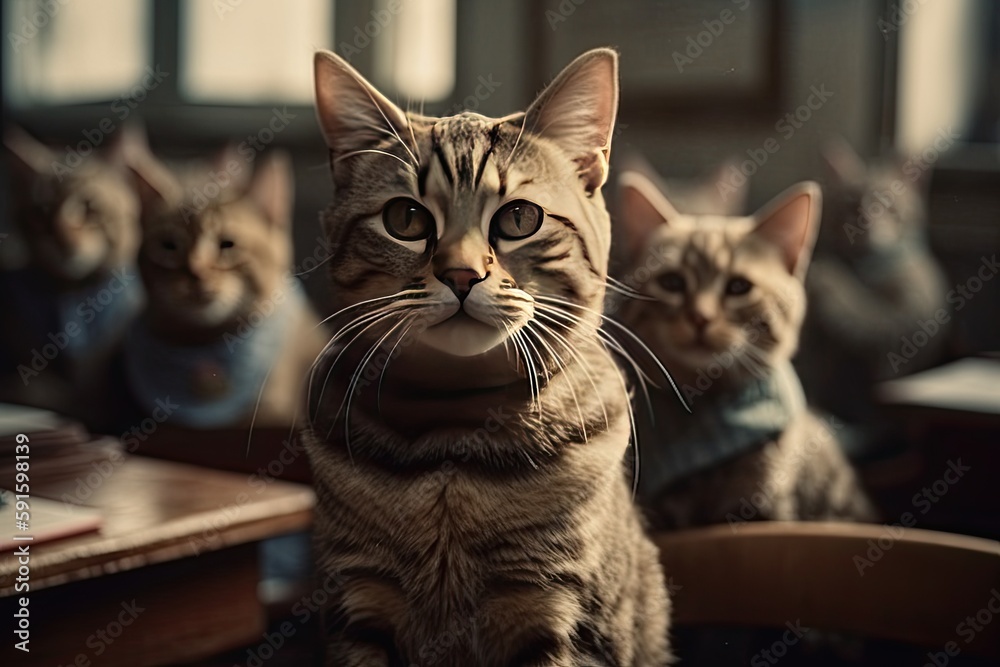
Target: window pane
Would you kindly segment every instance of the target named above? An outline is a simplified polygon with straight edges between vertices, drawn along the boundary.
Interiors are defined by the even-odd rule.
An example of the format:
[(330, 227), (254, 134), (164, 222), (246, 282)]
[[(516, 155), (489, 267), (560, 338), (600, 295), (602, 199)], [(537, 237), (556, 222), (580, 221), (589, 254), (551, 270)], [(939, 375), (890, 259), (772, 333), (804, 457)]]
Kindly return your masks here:
[(16, 104), (46, 103), (51, 104), (109, 99), (124, 93), (139, 81), (149, 61), (149, 3), (132, 0), (90, 0), (83, 2), (13, 0), (4, 3), (6, 32), (5, 45), (5, 98)]
[(282, 3), (223, 0), (212, 2), (201, 0), (186, 0), (182, 6), (181, 27), (181, 92), (190, 100), (202, 102), (235, 102), (244, 103), (277, 101), (309, 103), (313, 95), (312, 63), (313, 53), (317, 48), (329, 48), (332, 41), (332, 3), (328, 0), (292, 0)]
[[(389, 89), (405, 99), (430, 102), (444, 99), (452, 93), (455, 83), (456, 55), (456, 0), (408, 0), (404, 3), (382, 2), (381, 13), (390, 17), (385, 30), (385, 37), (379, 40), (376, 55), (376, 67), (379, 80), (387, 83)], [(369, 30), (369, 34), (378, 34)]]

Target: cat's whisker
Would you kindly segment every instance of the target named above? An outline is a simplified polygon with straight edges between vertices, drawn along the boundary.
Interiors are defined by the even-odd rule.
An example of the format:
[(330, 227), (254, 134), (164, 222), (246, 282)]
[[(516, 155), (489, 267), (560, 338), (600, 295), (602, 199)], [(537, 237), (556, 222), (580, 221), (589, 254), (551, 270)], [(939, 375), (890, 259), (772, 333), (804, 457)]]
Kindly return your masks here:
[(385, 151), (377, 149), (359, 149), (338, 156), (335, 161), (338, 162), (347, 158), (361, 154), (372, 153), (384, 155), (397, 160), (409, 169), (415, 173), (418, 171), (412, 164), (407, 162), (395, 154)]
[[(581, 431), (585, 443), (589, 443), (589, 438), (586, 427), (586, 422), (578, 399), (575, 384), (570, 378), (569, 383), (571, 393), (580, 421)], [(567, 366), (551, 346), (549, 346), (540, 333), (536, 335), (540, 344), (547, 349), (554, 362), (561, 373), (565, 375), (567, 371)], [(529, 329), (533, 324), (544, 333), (544, 329), (537, 320), (532, 319), (528, 321), (527, 326)], [(529, 331), (526, 327), (525, 332)]]
[[(561, 344), (575, 361), (581, 365), (585, 376), (589, 381), (600, 404), (602, 413), (606, 428), (610, 428), (610, 421), (606, 409), (606, 405), (594, 379), (594, 374), (593, 369), (586, 360), (583, 355), (579, 353), (565, 337), (534, 317), (529, 323), (534, 323), (536, 327), (553, 338), (554, 342)], [(544, 317), (549, 317), (542, 313), (537, 313)]]
[(392, 133), (409, 155), (414, 162), (412, 166), (416, 172), (419, 168), (419, 162), (410, 149), (403, 140), (396, 129), (387, 117), (380, 104), (378, 104), (370, 90), (365, 87), (365, 91), (371, 101), (373, 106), (377, 109), (379, 113)]
[(291, 274), (295, 277), (303, 276), (312, 272), (326, 264), (330, 259), (334, 256), (331, 254), (321, 259), (317, 264), (317, 265), (309, 269), (297, 273)]
[(523, 114), (520, 129), (510, 152), (504, 165), (505, 172), (508, 169), (513, 159), (524, 131), (527, 117), (527, 114)]
[[(323, 319), (319, 324), (322, 325), (339, 316), (357, 308), (379, 302), (396, 299), (413, 294), (418, 294), (423, 292), (423, 290), (415, 289), (405, 289), (393, 294), (364, 300), (352, 305), (348, 306), (337, 311)], [(319, 328), (318, 324), (315, 328)]]
[(645, 353), (653, 361), (657, 368), (669, 382), (678, 399), (687, 412), (691, 412), (679, 388), (670, 373), (652, 350), (634, 333), (621, 323), (588, 307), (573, 303), (567, 300), (545, 295), (536, 295), (535, 299), (579, 309), (597, 316), (603, 321), (608, 323), (623, 333)]
[[(335, 333), (325, 345), (313, 361), (309, 370), (309, 384), (307, 392), (307, 405), (312, 405), (312, 389), (315, 379), (315, 372), (321, 361), (332, 348), (338, 340), (349, 332), (354, 328), (369, 321), (373, 317), (384, 314), (390, 310), (392, 306), (383, 306), (374, 311), (362, 315)], [(332, 318), (349, 310), (354, 307), (349, 307), (337, 312), (326, 319)], [(368, 302), (385, 300), (387, 297), (370, 300)], [(364, 305), (365, 302), (356, 305)]]
[[(339, 361), (353, 343), (370, 329), (391, 317), (402, 308), (391, 308), (386, 310), (364, 316), (361, 321), (353, 323), (348, 329), (355, 328), (363, 323), (367, 323), (366, 326), (358, 331), (341, 349), (337, 356), (331, 364), (324, 379), (323, 386), (316, 404), (321, 405), (324, 396), (326, 388)], [(335, 342), (336, 338), (346, 334), (347, 328), (337, 333), (328, 345), (329, 348)]]
[[(644, 398), (649, 415), (653, 415), (652, 403), (649, 392), (648, 385), (657, 386), (642, 369), (638, 363), (626, 349), (608, 332), (600, 328), (596, 328), (597, 340), (605, 349), (622, 357), (630, 366), (635, 374)], [(585, 320), (573, 314), (542, 304), (536, 304), (536, 314), (546, 317), (555, 324), (571, 332), (574, 328), (565, 322), (557, 320), (553, 316), (567, 319), (571, 323), (585, 326), (589, 326)]]
[(344, 410), (344, 428), (345, 444), (350, 453), (350, 427), (351, 403), (359, 380), (360, 380), (365, 369), (372, 358), (385, 341), (396, 329), (405, 324), (405, 320), (400, 320), (381, 336), (369, 349), (358, 365), (349, 383), (345, 396), (346, 406), (342, 403), (341, 409), (337, 413), (334, 418), (334, 425), (339, 417), (341, 410)]
[(532, 401), (534, 408), (538, 413), (540, 417), (542, 413), (542, 405), (541, 405), (539, 380), (536, 368), (529, 349), (523, 340), (523, 336), (520, 331), (513, 331), (511, 338), (512, 342), (522, 350), (525, 367), (525, 371), (528, 376), (530, 392), (532, 396)]
[[(630, 441), (633, 446), (633, 471), (632, 494), (633, 498), (637, 495), (639, 474), (638, 433), (634, 411), (632, 407), (632, 396), (621, 372), (615, 373), (625, 397), (625, 403), (630, 425)], [(538, 304), (536, 308), (536, 314), (546, 318), (558, 325), (570, 330), (570, 326), (557, 320), (546, 314), (546, 309), (550, 312), (557, 312), (561, 315), (575, 318), (578, 322), (583, 323), (581, 319), (568, 313), (559, 312)], [(641, 376), (641, 369), (637, 369), (640, 376), (640, 384), (644, 393), (648, 409), (652, 416), (652, 406), (648, 391)], [(626, 351), (620, 347), (614, 339), (609, 339), (618, 352), (628, 360), (636, 368), (636, 363)], [(602, 398), (601, 403), (606, 425), (610, 424)], [(605, 348), (608, 346), (601, 335), (598, 328), (599, 335), (598, 339)], [(563, 338), (565, 347), (572, 351), (572, 346)], [(600, 396), (595, 383), (595, 393)], [(553, 335), (557, 333), (550, 330)]]
[(392, 360), (395, 351), (412, 327), (417, 315), (415, 313), (406, 320), (406, 325), (389, 352), (385, 363), (380, 374), (377, 390), (376, 399), (377, 411), (381, 414), (381, 389), (388, 367)]
[(618, 280), (608, 276), (605, 284), (611, 290), (630, 298), (638, 300), (651, 301), (655, 302), (657, 299), (636, 290)]
[(269, 365), (267, 372), (262, 380), (261, 385), (256, 398), (249, 428), (247, 446), (245, 457), (249, 457), (253, 431), (263, 395), (265, 387), (279, 357), (276, 355)]
[(420, 153), (419, 145), (416, 139), (412, 124), (412, 120), (408, 112), (405, 116), (407, 123), (407, 127), (410, 133), (411, 139), (413, 143), (413, 148), (416, 153), (416, 159), (418, 168), (422, 161), (422, 157)]

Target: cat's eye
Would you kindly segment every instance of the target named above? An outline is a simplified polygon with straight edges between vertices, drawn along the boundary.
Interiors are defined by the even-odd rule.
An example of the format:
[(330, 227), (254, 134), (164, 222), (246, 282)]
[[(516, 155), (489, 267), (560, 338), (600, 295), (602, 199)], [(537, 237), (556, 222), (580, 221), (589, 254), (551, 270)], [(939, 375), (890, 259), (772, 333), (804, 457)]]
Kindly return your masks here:
[(753, 285), (750, 281), (742, 277), (733, 277), (727, 283), (725, 289), (725, 294), (731, 296), (735, 296), (747, 294), (752, 289)]
[(383, 210), (383, 223), (386, 230), (392, 237), (402, 241), (418, 241), (427, 239), (434, 233), (435, 227), (433, 215), (424, 206), (409, 198), (401, 197), (388, 201)]
[(498, 210), (491, 220), (490, 236), (506, 240), (519, 240), (529, 237), (534, 234), (540, 229), (544, 216), (541, 207), (533, 203), (523, 200), (517, 200), (508, 203)]
[(224, 250), (225, 249), (233, 248), (235, 245), (234, 241), (227, 239), (221, 239), (219, 242), (219, 248)]
[(668, 271), (658, 276), (657, 281), (662, 288), (668, 292), (681, 293), (686, 290), (686, 280), (679, 272), (673, 271)]

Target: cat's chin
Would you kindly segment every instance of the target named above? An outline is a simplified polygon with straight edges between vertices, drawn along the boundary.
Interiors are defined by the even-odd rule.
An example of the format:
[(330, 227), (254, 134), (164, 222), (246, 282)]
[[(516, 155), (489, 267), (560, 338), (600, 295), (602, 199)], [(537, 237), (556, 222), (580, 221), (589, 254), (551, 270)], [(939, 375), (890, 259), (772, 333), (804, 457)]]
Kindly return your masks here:
[(460, 312), (446, 320), (429, 328), (420, 335), (419, 342), (430, 348), (449, 355), (460, 357), (472, 357), (487, 353), (501, 344), (507, 337), (507, 331), (500, 331), (497, 327), (486, 324)]

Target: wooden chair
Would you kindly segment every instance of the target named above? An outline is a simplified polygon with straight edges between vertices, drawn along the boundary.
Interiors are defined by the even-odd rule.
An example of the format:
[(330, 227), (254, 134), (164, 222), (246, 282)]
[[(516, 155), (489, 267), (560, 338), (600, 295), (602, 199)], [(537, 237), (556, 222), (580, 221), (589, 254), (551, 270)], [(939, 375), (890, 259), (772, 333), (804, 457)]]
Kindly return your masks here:
[[(804, 626), (921, 646), (935, 652), (957, 647), (963, 655), (1000, 659), (1000, 542), (946, 533), (865, 524), (760, 522), (733, 526), (723, 525), (656, 535), (656, 539), (672, 591), (676, 626), (718, 625), (781, 628), (798, 618)], [(973, 627), (965, 619), (980, 617)]]

